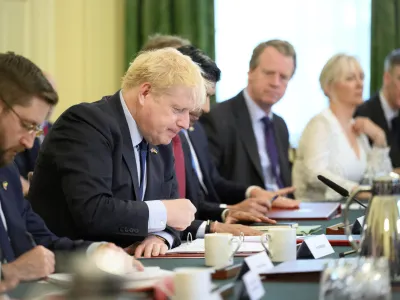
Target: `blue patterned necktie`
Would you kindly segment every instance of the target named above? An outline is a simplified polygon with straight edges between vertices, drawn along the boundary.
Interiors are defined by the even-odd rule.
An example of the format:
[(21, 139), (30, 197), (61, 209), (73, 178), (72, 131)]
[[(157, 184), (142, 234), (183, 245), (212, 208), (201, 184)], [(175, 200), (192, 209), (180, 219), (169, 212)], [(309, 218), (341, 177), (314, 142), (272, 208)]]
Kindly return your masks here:
[(141, 143), (139, 144), (140, 162), (140, 179), (139, 194), (140, 200), (143, 200), (144, 186), (145, 173), (146, 167), (146, 163), (148, 148), (148, 143), (143, 139)]
[(273, 125), (272, 121), (268, 117), (264, 117), (260, 120), (263, 122), (264, 126), (264, 130), (266, 146), (267, 152), (271, 166), (272, 174), (274, 177), (278, 186), (280, 189), (284, 187), (283, 183), (279, 174), (279, 157), (274, 134)]

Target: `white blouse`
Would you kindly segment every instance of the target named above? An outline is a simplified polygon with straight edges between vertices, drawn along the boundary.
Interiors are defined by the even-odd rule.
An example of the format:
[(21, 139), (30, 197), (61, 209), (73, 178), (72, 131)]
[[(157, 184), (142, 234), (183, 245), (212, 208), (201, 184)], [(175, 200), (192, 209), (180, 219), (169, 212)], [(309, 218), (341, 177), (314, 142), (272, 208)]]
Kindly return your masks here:
[(327, 109), (313, 118), (307, 125), (300, 139), (292, 174), (293, 178), (293, 184), (295, 188), (295, 198), (304, 201), (333, 200), (338, 200), (342, 198), (339, 194), (325, 185), (317, 179), (317, 175), (322, 175), (333, 181), (339, 185), (350, 191), (362, 181), (368, 165), (375, 174), (383, 173), (387, 174), (393, 170), (389, 156), (389, 148), (370, 147), (367, 135), (362, 134), (357, 137), (357, 141), (360, 153), (360, 157), (357, 156), (338, 120), (331, 110)]

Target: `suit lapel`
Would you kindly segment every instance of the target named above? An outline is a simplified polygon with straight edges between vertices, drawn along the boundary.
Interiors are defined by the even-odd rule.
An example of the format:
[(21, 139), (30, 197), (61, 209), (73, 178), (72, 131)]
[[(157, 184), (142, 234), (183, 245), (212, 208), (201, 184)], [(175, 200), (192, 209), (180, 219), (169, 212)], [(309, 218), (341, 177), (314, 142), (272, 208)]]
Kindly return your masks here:
[(135, 196), (135, 200), (140, 200), (139, 193), (139, 181), (137, 171), (136, 161), (130, 133), (129, 129), (124, 113), (122, 106), (120, 102), (119, 91), (111, 97), (107, 99), (114, 112), (119, 123), (120, 128), (123, 139), (123, 158), (128, 168), (134, 188)]
[(237, 120), (237, 130), (242, 141), (251, 161), (255, 168), (262, 181), (264, 181), (264, 178), (261, 166), (261, 164), (258, 152), (258, 148), (252, 125), (249, 112), (244, 99), (242, 91), (236, 98), (233, 103), (234, 106), (233, 111)]
[(386, 136), (390, 137), (390, 130), (386, 119), (384, 114), (383, 109), (380, 102), (380, 97), (378, 93), (374, 98), (372, 102), (373, 105), (374, 119), (373, 121), (385, 131)]
[[(186, 190), (186, 197), (190, 199), (193, 204), (196, 208), (199, 208), (199, 203), (200, 199), (197, 193), (201, 192), (201, 187), (196, 173), (192, 165), (192, 155), (189, 143), (185, 134), (182, 131), (179, 135), (181, 139), (185, 162), (185, 166)], [(192, 144), (193, 148), (194, 146), (193, 142)], [(198, 213), (195, 214), (198, 216)]]
[[(1, 186), (0, 195), (0, 200), (2, 209), (5, 219), (7, 226), (7, 233), (10, 240), (11, 245), (14, 251), (16, 257), (32, 248), (26, 235), (26, 227), (21, 216), (21, 212), (19, 212), (15, 204), (10, 202), (15, 200), (12, 198), (15, 197), (14, 190), (9, 186), (6, 192)], [(3, 182), (3, 178), (1, 178), (1, 182)]]

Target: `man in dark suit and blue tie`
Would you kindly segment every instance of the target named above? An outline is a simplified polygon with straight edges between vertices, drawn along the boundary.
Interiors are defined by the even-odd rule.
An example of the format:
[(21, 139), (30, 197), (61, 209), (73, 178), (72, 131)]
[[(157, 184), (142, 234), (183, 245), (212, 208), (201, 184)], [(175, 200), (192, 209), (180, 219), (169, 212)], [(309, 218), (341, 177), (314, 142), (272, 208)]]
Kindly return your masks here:
[[(296, 54), (292, 45), (286, 41), (272, 40), (259, 44), (254, 50), (250, 62), (247, 87), (233, 98), (218, 104), (207, 114), (200, 119), (208, 137), (210, 150), (218, 170), (223, 177), (248, 186), (256, 186), (274, 192), (280, 189), (291, 186), (291, 167), (289, 161), (289, 133), (285, 121), (271, 111), (272, 106), (282, 98), (286, 90), (287, 86), (295, 71), (296, 63)], [(258, 189), (254, 188), (248, 193), (251, 197)]]
[(127, 254), (120, 248), (108, 243), (95, 243), (58, 237), (49, 231), (42, 219), (32, 210), (29, 202), (24, 199), (18, 170), (12, 162), (16, 154), (26, 148), (32, 147), (36, 133), (41, 131), (40, 125), (47, 117), (51, 109), (58, 101), (58, 96), (39, 68), (26, 58), (12, 53), (0, 54), (0, 243), (2, 267), (2, 277), (20, 280), (33, 280), (47, 276), (54, 271), (56, 258), (52, 251), (65, 251), (84, 250), (90, 253), (104, 249), (110, 249), (129, 258)]
[(141, 244), (136, 247), (135, 255), (149, 257), (165, 253), (168, 249), (180, 244), (180, 231), (186, 229), (194, 219), (196, 209), (188, 199), (179, 199), (174, 169), (174, 162), (170, 143), (173, 137), (181, 130), (189, 127), (189, 111), (201, 106), (205, 100), (205, 85), (199, 67), (188, 58), (174, 49), (163, 49), (139, 54), (134, 60), (123, 78), (121, 90), (94, 103), (83, 103), (72, 107), (60, 116), (43, 142), (31, 184), (29, 198), (35, 211), (42, 217), (53, 232), (73, 238), (83, 238), (96, 241), (107, 240), (124, 247), (136, 242)]

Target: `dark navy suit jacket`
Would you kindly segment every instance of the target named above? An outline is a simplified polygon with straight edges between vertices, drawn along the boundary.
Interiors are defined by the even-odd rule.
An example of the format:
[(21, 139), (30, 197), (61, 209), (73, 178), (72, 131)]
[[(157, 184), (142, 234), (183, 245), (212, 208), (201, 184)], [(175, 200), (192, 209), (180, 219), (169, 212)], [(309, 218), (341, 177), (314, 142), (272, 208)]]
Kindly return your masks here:
[(203, 222), (199, 220), (212, 220), (221, 221), (221, 215), (223, 211), (219, 206), (221, 203), (228, 204), (235, 204), (244, 200), (247, 186), (224, 179), (219, 173), (216, 168), (209, 152), (207, 137), (200, 123), (196, 122), (188, 131), (189, 138), (197, 157), (203, 177), (203, 181), (207, 190), (207, 194), (202, 188), (197, 175), (193, 167), (192, 161), (192, 157), (189, 144), (184, 133), (180, 133), (185, 157), (186, 189), (186, 197), (192, 201), (197, 208), (196, 219), (186, 231), (196, 234), (198, 228)]
[[(48, 227), (57, 235), (77, 239), (113, 242), (120, 246), (127, 246), (144, 239), (148, 234), (149, 209), (145, 202), (139, 200), (139, 184), (135, 156), (130, 133), (118, 92), (111, 96), (107, 96), (94, 103), (81, 103), (70, 108), (58, 118), (42, 144), (32, 180), (28, 197), (34, 209), (45, 221)], [(179, 199), (174, 168), (174, 163), (171, 145), (150, 146), (147, 158), (147, 183), (144, 201), (154, 200)], [(181, 236), (177, 231), (167, 226), (165, 230), (174, 237), (174, 246), (179, 245)]]
[(29, 232), (34, 239), (37, 245), (41, 245), (53, 251), (86, 249), (91, 242), (85, 242), (81, 240), (73, 241), (68, 238), (60, 238), (53, 234), (47, 227), (44, 222), (32, 209), (30, 204), (23, 196), (18, 170), (14, 164), (10, 164), (0, 169), (0, 198), (2, 210), (6, 220), (8, 236), (16, 258), (26, 252), (33, 248), (32, 242), (26, 233)]

